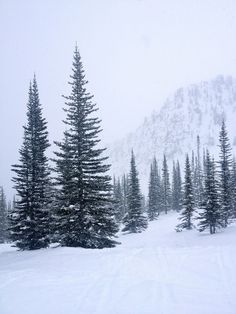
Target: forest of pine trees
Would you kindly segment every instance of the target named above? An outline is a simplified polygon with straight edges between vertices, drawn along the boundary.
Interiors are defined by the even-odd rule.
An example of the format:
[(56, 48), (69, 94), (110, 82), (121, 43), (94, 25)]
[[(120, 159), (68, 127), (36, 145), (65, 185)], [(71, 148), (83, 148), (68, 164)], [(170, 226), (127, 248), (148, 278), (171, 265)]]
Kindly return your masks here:
[[(157, 220), (161, 212), (167, 214), (171, 209), (175, 211), (179, 212), (179, 223), (176, 227), (177, 232), (186, 229), (191, 229), (196, 227), (200, 232), (207, 230), (212, 234), (221, 228), (225, 228), (231, 222), (236, 219), (236, 161), (232, 156), (230, 144), (225, 124), (223, 120), (219, 138), (219, 145), (220, 153), (216, 162), (207, 149), (203, 149), (203, 156), (201, 156), (200, 137), (197, 135), (196, 144), (197, 149), (196, 153), (192, 152), (190, 159), (187, 153), (185, 163), (185, 169), (182, 171), (178, 160), (173, 162), (172, 173), (172, 183), (170, 186), (170, 176), (167, 159), (164, 154), (163, 158), (161, 171), (159, 171), (158, 164), (155, 156), (150, 166), (150, 170), (148, 190), (148, 199), (144, 207), (149, 221)], [(122, 192), (124, 188), (122, 183), (120, 197), (116, 197), (117, 208), (121, 208), (122, 216), (126, 210), (122, 204), (126, 204), (127, 196)], [(119, 177), (114, 183), (114, 190), (118, 188)], [(181, 179), (184, 174), (184, 180)]]
[(69, 84), (71, 89), (69, 96), (63, 96), (65, 100), (65, 113), (63, 138), (55, 143), (56, 148), (53, 159), (49, 160), (48, 155), (49, 142), (48, 138), (47, 123), (43, 115), (36, 78), (35, 75), (29, 87), (26, 123), (23, 128), (24, 133), (22, 145), (19, 151), (19, 162), (12, 166), (14, 187), (16, 192), (13, 202), (7, 203), (4, 189), (0, 186), (0, 243), (9, 241), (22, 250), (31, 250), (49, 247), (50, 242), (56, 242), (63, 246), (94, 248), (114, 247), (117, 243), (115, 234), (120, 230), (126, 233), (140, 233), (148, 227), (148, 221), (157, 220), (162, 213), (167, 214), (172, 210), (179, 213), (179, 223), (176, 227), (177, 231), (196, 228), (201, 232), (207, 230), (213, 235), (221, 228), (225, 228), (236, 219), (236, 161), (233, 157), (225, 123), (223, 119), (219, 137), (219, 155), (216, 161), (206, 148), (201, 148), (200, 137), (196, 139), (196, 151), (186, 155), (185, 166), (182, 171), (179, 160), (173, 161), (171, 174), (169, 170), (169, 162), (165, 153), (159, 163), (154, 155), (150, 167), (147, 201), (142, 193), (136, 162), (135, 153), (131, 151), (130, 172), (120, 177), (114, 177), (112, 182), (109, 172), (110, 168), (105, 148), (101, 148), (100, 143), (101, 122), (96, 115), (98, 109), (93, 100), (93, 96), (87, 91), (85, 75), (79, 51), (76, 46), (73, 58), (72, 71)]

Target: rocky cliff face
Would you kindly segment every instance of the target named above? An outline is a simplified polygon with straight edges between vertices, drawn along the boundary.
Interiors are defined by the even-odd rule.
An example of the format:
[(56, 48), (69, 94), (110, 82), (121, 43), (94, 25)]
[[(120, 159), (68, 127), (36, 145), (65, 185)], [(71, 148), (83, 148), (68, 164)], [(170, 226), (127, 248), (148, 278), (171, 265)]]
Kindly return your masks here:
[(201, 83), (178, 89), (173, 95), (166, 99), (160, 111), (154, 113), (148, 118), (143, 123), (137, 130), (130, 134), (125, 138), (110, 145), (108, 150), (111, 160), (112, 166), (112, 170), (115, 175), (121, 175), (129, 169), (130, 152), (133, 147), (136, 156), (138, 168), (141, 178), (146, 181), (148, 177), (150, 162), (155, 154), (160, 164), (164, 152), (170, 162), (177, 158), (183, 161), (185, 153), (196, 149), (196, 139), (199, 134), (202, 147), (207, 147), (214, 153), (217, 149), (219, 131), (223, 117), (225, 118), (227, 127), (234, 151), (236, 148), (236, 78), (219, 76), (213, 80), (201, 82)]

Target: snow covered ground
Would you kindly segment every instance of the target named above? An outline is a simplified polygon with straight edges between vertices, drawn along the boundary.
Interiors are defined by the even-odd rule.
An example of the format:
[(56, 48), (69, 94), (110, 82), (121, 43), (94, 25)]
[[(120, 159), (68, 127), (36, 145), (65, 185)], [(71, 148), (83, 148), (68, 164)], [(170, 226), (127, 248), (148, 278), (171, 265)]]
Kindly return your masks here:
[(0, 245), (0, 314), (6, 314), (135, 314), (144, 314), (149, 313), (162, 314), (236, 314), (236, 226), (231, 225), (223, 232), (214, 235), (200, 234), (195, 230), (187, 232), (176, 233), (174, 229), (177, 219), (176, 213), (171, 213), (150, 224), (149, 229), (141, 234), (121, 235), (119, 240), (123, 243), (114, 249), (94, 250), (89, 250), (77, 248), (53, 248), (42, 250), (26, 252), (17, 251), (8, 245)]

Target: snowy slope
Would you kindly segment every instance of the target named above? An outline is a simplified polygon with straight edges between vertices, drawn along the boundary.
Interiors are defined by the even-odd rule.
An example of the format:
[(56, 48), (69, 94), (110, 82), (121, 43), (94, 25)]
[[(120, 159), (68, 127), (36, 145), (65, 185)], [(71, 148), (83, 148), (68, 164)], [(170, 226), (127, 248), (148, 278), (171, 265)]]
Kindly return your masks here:
[(0, 245), (0, 314), (7, 314), (144, 314), (148, 313), (169, 314), (236, 314), (236, 252), (235, 248), (236, 238), (236, 226), (231, 226), (223, 232), (211, 236), (207, 234), (200, 234), (195, 230), (187, 232), (177, 233), (173, 230), (176, 223), (177, 217), (174, 212), (150, 224), (149, 230), (141, 234), (120, 235), (122, 244), (113, 249), (97, 250), (89, 250), (77, 248), (52, 248), (38, 251), (20, 252), (6, 245)]
[(190, 152), (196, 148), (196, 136), (200, 135), (202, 147), (208, 147), (211, 151), (215, 152), (218, 144), (218, 139), (219, 131), (223, 116), (225, 117), (234, 152), (236, 148), (236, 78), (219, 76), (213, 80), (204, 82), (179, 89), (165, 101), (160, 111), (154, 113), (148, 118), (144, 122), (137, 130), (125, 138), (110, 145), (109, 150), (114, 175), (121, 175), (129, 170), (130, 151), (133, 148), (136, 155), (138, 167), (141, 178), (147, 181), (149, 172), (150, 162), (155, 154), (160, 163), (163, 157), (163, 153), (165, 153), (170, 163), (177, 158), (182, 162), (186, 152)]

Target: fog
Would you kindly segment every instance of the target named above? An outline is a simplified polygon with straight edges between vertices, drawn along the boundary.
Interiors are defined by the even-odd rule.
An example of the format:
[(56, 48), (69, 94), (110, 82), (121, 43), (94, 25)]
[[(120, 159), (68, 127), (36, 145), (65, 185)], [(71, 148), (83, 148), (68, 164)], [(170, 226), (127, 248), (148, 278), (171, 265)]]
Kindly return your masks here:
[(158, 0), (83, 0), (49, 0), (34, 1), (0, 0), (0, 37), (1, 41), (0, 58), (0, 84), (1, 88), (0, 99), (0, 141), (1, 145), (0, 162), (0, 185), (4, 186), (8, 195), (12, 195), (10, 165), (17, 162), (23, 133), (22, 126), (26, 120), (26, 106), (29, 83), (35, 72), (38, 80), (40, 97), (50, 134), (50, 141), (60, 138), (64, 127), (61, 121), (64, 116), (62, 94), (69, 94), (68, 80), (71, 70), (72, 56), (76, 41), (82, 57), (87, 78), (89, 82), (88, 87), (100, 109), (99, 114), (102, 120), (103, 131), (102, 136), (104, 143), (112, 142), (135, 129), (152, 110), (158, 110), (166, 96), (177, 88), (187, 84), (211, 78), (219, 74), (236, 76), (236, 0), (230, 0)]

